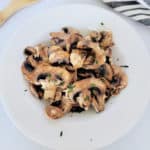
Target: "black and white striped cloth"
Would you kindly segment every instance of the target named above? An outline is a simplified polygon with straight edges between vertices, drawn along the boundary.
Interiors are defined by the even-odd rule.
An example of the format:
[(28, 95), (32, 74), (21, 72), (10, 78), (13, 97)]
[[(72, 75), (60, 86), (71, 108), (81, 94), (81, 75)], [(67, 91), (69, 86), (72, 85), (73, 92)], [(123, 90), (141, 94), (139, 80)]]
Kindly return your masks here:
[(132, 18), (132, 19), (141, 23), (145, 25), (150, 27), (150, 9), (147, 7), (138, 2), (139, 1), (133, 0), (103, 0), (104, 3), (115, 10), (116, 11), (128, 17)]

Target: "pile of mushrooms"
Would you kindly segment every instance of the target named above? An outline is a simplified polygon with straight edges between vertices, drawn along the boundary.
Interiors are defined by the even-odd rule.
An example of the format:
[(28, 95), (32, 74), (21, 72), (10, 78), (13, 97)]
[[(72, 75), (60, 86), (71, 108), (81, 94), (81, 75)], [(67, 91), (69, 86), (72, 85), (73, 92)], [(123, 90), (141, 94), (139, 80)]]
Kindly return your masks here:
[(24, 51), (26, 58), (21, 67), (23, 75), (29, 84), (30, 90), (33, 95), (38, 98), (43, 100), (45, 103), (45, 110), (47, 114), (50, 118), (55, 119), (62, 117), (69, 112), (79, 112), (87, 110), (91, 107), (93, 107), (97, 113), (98, 112), (103, 111), (105, 106), (106, 101), (112, 96), (119, 94), (120, 91), (127, 86), (127, 76), (120, 67), (112, 63), (112, 47), (114, 44), (112, 38), (112, 33), (109, 31), (91, 31), (88, 35), (84, 36), (78, 31), (76, 29), (65, 27), (59, 32), (54, 32), (50, 33), (51, 38), (49, 45), (44, 45), (40, 44), (34, 47), (26, 47)]

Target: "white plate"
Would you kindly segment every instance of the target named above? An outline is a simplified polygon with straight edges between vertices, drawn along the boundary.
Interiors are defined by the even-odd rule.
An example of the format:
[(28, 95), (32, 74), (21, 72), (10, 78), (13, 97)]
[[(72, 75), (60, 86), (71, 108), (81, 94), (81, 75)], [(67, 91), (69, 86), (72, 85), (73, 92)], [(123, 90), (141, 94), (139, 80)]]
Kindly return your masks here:
[[(87, 5), (66, 5), (68, 6), (63, 6), (52, 9), (46, 9), (41, 13), (36, 12), (36, 15), (34, 15), (29, 18), (25, 18), (25, 23), (17, 27), (17, 32), (8, 39), (6, 47), (3, 49), (4, 53), (3, 60), (1, 57), (0, 75), (1, 73), (0, 82), (0, 89), (2, 97), (2, 101), (12, 121), (23, 134), (35, 141), (50, 148), (62, 150), (86, 149), (87, 150), (101, 148), (115, 141), (125, 134), (137, 121), (140, 117), (148, 102), (149, 98), (150, 80), (149, 81), (150, 73), (149, 67), (150, 65), (149, 56), (141, 40), (132, 27), (119, 17), (99, 7)], [(116, 45), (114, 49), (115, 59), (119, 58), (119, 64), (124, 65), (129, 65), (129, 69), (126, 69), (129, 79), (129, 84), (127, 88), (121, 92), (121, 94), (111, 99), (107, 104), (104, 112), (97, 114), (93, 111), (85, 112), (81, 114), (70, 114), (59, 120), (49, 120), (45, 115), (42, 102), (36, 99), (28, 92), (23, 91), (28, 88), (26, 82), (25, 82), (20, 69), (21, 64), (24, 59), (23, 50), (27, 45), (33, 45), (49, 39), (48, 33), (52, 31), (57, 30), (64, 26), (71, 26), (80, 29), (96, 28), (101, 22), (104, 22), (113, 32)], [(63, 136), (59, 137), (60, 131), (63, 131)]]

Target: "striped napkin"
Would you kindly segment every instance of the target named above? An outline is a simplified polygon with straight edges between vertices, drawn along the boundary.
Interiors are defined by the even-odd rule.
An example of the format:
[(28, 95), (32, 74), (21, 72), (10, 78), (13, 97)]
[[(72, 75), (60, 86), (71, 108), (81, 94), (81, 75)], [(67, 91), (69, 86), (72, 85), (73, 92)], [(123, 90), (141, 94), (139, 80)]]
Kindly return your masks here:
[(116, 11), (126, 16), (131, 18), (136, 21), (141, 23), (147, 26), (150, 26), (150, 9), (143, 4), (138, 2), (139, 1), (133, 0), (103, 0), (104, 3), (115, 10)]

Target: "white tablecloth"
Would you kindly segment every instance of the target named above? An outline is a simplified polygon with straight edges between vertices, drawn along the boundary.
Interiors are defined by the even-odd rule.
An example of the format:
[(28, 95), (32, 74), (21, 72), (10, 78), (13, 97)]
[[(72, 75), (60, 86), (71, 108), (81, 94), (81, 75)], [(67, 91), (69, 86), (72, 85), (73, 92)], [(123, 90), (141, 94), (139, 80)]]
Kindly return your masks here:
[[(13, 125), (10, 121), (3, 109), (3, 107), (0, 103), (0, 150), (48, 150), (48, 149), (33, 142), (23, 136)], [(133, 130), (124, 137), (118, 141), (107, 147), (103, 149), (106, 150), (150, 150), (150, 119), (149, 114), (150, 116), (150, 104), (147, 108), (143, 117)], [(38, 7), (41, 9), (45, 7), (51, 7), (67, 3), (89, 3), (95, 5), (101, 5), (104, 7), (100, 0), (41, 0), (41, 2), (36, 5), (35, 5), (28, 9), (25, 9), (18, 13), (12, 18), (14, 22), (18, 23), (16, 22), (28, 12), (26, 11), (34, 11), (34, 9)], [(146, 46), (150, 49), (150, 29), (149, 29), (131, 21), (130, 21), (126, 18), (125, 18), (128, 22), (134, 26), (136, 30), (137, 30), (144, 41)], [(5, 30), (4, 26), (3, 28), (0, 28), (0, 49), (6, 40), (7, 42), (6, 32), (10, 32), (8, 31), (12, 29)], [(10, 0), (0, 0), (0, 8), (3, 8), (9, 1)], [(11, 28), (13, 29), (13, 25)], [(1, 53), (1, 48), (0, 51)], [(136, 108), (136, 103), (135, 106)]]

